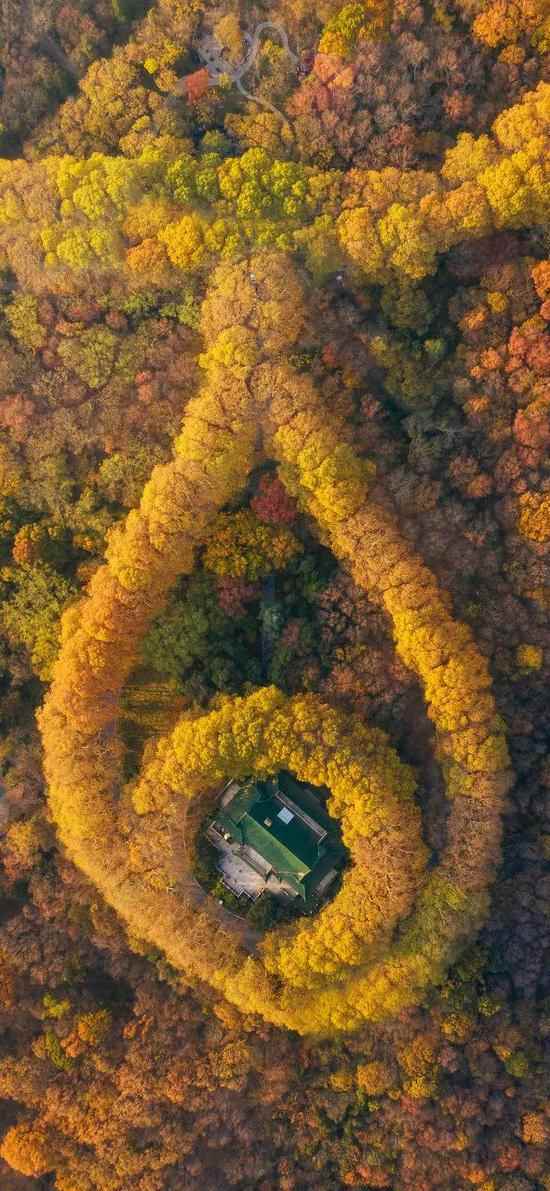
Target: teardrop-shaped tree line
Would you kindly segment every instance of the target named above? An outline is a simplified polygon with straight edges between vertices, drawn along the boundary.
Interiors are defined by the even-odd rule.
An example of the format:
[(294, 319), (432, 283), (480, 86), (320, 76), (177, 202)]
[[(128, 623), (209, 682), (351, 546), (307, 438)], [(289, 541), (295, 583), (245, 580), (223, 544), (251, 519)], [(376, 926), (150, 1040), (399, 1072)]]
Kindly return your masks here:
[[(304, 1033), (354, 1028), (364, 1019), (377, 1020), (419, 1000), (427, 987), (437, 981), (486, 916), (488, 889), (499, 854), (500, 817), (510, 778), (503, 726), (496, 715), (488, 669), (468, 627), (455, 621), (432, 573), (411, 550), (388, 512), (368, 497), (373, 467), (355, 453), (345, 424), (325, 409), (309, 377), (294, 370), (286, 358), (301, 333), (305, 307), (302, 283), (289, 255), (264, 251), (253, 258), (217, 266), (202, 311), (206, 383), (187, 408), (171, 463), (155, 468), (136, 509), (111, 533), (105, 563), (91, 579), (88, 595), (64, 615), (61, 652), (40, 718), (51, 809), (62, 841), (71, 856), (135, 934), (160, 948), (174, 966), (209, 983), (240, 1007)], [(289, 703), (271, 688), (195, 719), (182, 718), (130, 791), (121, 780), (122, 747), (116, 731), (120, 697), (141, 640), (179, 575), (188, 571), (216, 513), (243, 485), (260, 452), (278, 462), (280, 476), (315, 520), (323, 537), (356, 582), (391, 615), (396, 652), (421, 680), (450, 800), (446, 849), (428, 873), (411, 776), (381, 734), (353, 721), (349, 724), (309, 697)], [(258, 954), (248, 955), (242, 939), (217, 917), (207, 900), (195, 903), (182, 860), (186, 804), (236, 772), (274, 772), (282, 764), (299, 776), (327, 784), (352, 844), (353, 867), (337, 898), (311, 923), (268, 933)], [(377, 874), (363, 862), (371, 835), (386, 858), (389, 879), (386, 911), (375, 910)], [(391, 882), (392, 856), (402, 855), (403, 883)]]

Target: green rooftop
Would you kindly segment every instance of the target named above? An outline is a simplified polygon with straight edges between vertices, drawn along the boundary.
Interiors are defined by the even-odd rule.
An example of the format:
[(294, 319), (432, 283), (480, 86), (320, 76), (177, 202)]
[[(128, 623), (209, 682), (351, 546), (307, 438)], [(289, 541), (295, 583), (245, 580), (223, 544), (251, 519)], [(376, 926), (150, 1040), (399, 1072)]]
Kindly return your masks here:
[(283, 772), (275, 778), (264, 781), (248, 781), (241, 785), (230, 783), (225, 792), (214, 825), (238, 847), (243, 858), (254, 867), (263, 865), (267, 877), (273, 876), (290, 891), (307, 902), (328, 880), (343, 863), (346, 851), (338, 838), (334, 822), (326, 813), (319, 799), (310, 789)]

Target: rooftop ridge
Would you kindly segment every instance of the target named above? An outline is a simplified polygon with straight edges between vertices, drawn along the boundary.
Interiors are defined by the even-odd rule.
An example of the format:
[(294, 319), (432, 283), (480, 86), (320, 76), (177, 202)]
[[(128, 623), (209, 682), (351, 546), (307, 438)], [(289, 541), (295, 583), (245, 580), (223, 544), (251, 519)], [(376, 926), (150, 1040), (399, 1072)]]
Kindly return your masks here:
[(275, 793), (275, 797), (298, 817), (318, 836), (320, 841), (328, 835), (328, 831), (314, 820), (308, 813), (277, 787)]

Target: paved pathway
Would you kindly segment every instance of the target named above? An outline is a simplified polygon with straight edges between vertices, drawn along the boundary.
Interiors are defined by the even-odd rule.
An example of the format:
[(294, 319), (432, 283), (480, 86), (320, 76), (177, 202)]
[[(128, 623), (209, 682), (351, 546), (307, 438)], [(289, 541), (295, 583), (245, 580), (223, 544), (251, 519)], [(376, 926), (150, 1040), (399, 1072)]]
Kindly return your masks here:
[(209, 86), (219, 86), (222, 77), (229, 77), (243, 96), (273, 111), (285, 120), (287, 119), (281, 111), (269, 101), (246, 90), (242, 83), (243, 77), (252, 69), (260, 49), (261, 37), (265, 31), (271, 30), (280, 36), (284, 48), (294, 65), (298, 65), (298, 56), (291, 51), (285, 29), (280, 25), (266, 20), (257, 26), (253, 34), (245, 33), (244, 37), (249, 47), (247, 54), (236, 66), (222, 56), (223, 49), (213, 36), (203, 38), (197, 47), (199, 56), (209, 73)]

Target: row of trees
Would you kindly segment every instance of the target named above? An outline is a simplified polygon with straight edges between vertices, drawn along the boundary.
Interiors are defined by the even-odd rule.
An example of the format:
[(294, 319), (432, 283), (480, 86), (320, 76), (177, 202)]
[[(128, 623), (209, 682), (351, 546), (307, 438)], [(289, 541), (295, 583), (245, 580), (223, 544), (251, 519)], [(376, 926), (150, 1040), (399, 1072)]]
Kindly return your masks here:
[[(363, 1017), (380, 1017), (417, 998), (428, 982), (441, 977), (457, 946), (479, 923), (486, 909), (485, 889), (498, 853), (498, 823), (508, 779), (506, 745), (494, 708), (487, 668), (467, 628), (455, 623), (431, 573), (412, 553), (388, 514), (367, 498), (372, 468), (355, 454), (340, 420), (328, 418), (308, 377), (297, 373), (282, 359), (301, 331), (303, 301), (299, 282), (286, 257), (265, 253), (240, 266), (220, 265), (203, 308), (205, 388), (188, 406), (172, 463), (154, 470), (138, 509), (110, 533), (106, 565), (93, 576), (87, 601), (65, 613), (61, 654), (41, 717), (51, 807), (62, 838), (74, 858), (137, 933), (161, 945), (176, 966), (192, 965), (240, 1004), (252, 1003), (269, 1017), (309, 1030), (353, 1025)], [(283, 479), (308, 509), (337, 556), (345, 558), (360, 585), (385, 606), (393, 622), (396, 651), (421, 678), (436, 729), (452, 805), (447, 852), (420, 893), (417, 884), (422, 853), (414, 846), (408, 892), (396, 897), (397, 916), (410, 906), (409, 896), (417, 891), (416, 908), (405, 933), (389, 951), (341, 984), (342, 973), (329, 949), (345, 964), (362, 960), (375, 937), (364, 916), (370, 902), (353, 891), (363, 866), (313, 928), (297, 928), (296, 943), (274, 944), (267, 963), (286, 976), (281, 1008), (274, 1004), (268, 977), (252, 959), (243, 965), (235, 949), (220, 963), (228, 941), (224, 926), (214, 939), (207, 909), (199, 908), (180, 870), (169, 866), (186, 816), (173, 790), (203, 791), (236, 768), (253, 764), (248, 733), (261, 753), (261, 742), (244, 715), (244, 762), (229, 739), (226, 752), (216, 732), (217, 716), (205, 721), (204, 755), (199, 758), (190, 742), (203, 739), (199, 722), (185, 723), (159, 745), (158, 757), (135, 790), (135, 810), (146, 818), (141, 830), (121, 794), (119, 745), (115, 735), (118, 700), (142, 635), (179, 572), (191, 568), (194, 549), (214, 521), (216, 510), (243, 484), (254, 461), (260, 427), (264, 427), (265, 449), (279, 460)], [(353, 744), (349, 776), (322, 751), (308, 760), (300, 751), (299, 735), (288, 734), (297, 756), (276, 755), (277, 766), (298, 769), (310, 782), (331, 784), (336, 806), (346, 819), (349, 796), (354, 807), (347, 834), (350, 841), (373, 836), (352, 796)], [(380, 740), (367, 748), (360, 788), (369, 802), (378, 765), (395, 794), (399, 782)], [(306, 967), (326, 972), (327, 961), (332, 980), (303, 1012), (291, 986), (302, 984)], [(402, 806), (393, 813), (391, 796), (382, 799), (381, 840), (401, 840)], [(345, 930), (324, 928), (349, 902), (359, 916), (361, 943)], [(121, 839), (98, 846), (120, 814), (130, 849)], [(323, 944), (300, 947), (308, 933)], [(388, 904), (387, 939), (396, 918)], [(193, 781), (193, 763), (201, 766), (198, 786)], [(275, 765), (270, 755), (263, 763), (268, 772)]]
[[(329, 812), (341, 819), (343, 839), (350, 851), (354, 866), (344, 877), (341, 893), (315, 917), (283, 931), (270, 931), (264, 947), (266, 970), (283, 979), (286, 988), (283, 1021), (304, 1031), (352, 1024), (353, 1018), (345, 1004), (347, 983), (391, 937), (397, 922), (409, 912), (424, 877), (426, 850), (422, 840), (412, 774), (389, 747), (384, 734), (332, 710), (312, 695), (286, 699), (278, 689), (266, 687), (244, 699), (220, 698), (214, 711), (200, 718), (184, 716), (147, 766), (134, 791), (133, 800), (138, 813), (144, 816), (142, 855), (150, 855), (151, 815), (159, 810), (170, 819), (178, 815), (178, 804), (210, 790), (212, 809), (223, 781), (230, 775), (242, 780), (251, 773), (264, 777), (285, 768), (312, 785), (330, 785)], [(228, 963), (211, 945), (206, 956), (193, 956), (193, 926), (189, 923), (178, 944), (179, 960), (205, 974), (244, 1009), (251, 1006), (251, 970), (258, 967), (257, 961), (243, 962), (242, 974), (235, 971), (233, 955)], [(165, 886), (183, 884), (181, 842), (174, 838), (175, 854), (164, 852), (154, 880)], [(279, 1017), (276, 993), (259, 968), (254, 983), (259, 1013)], [(192, 833), (186, 831), (187, 852), (192, 846)], [(335, 979), (338, 983), (336, 998), (330, 993)]]
[(175, 287), (181, 274), (200, 272), (218, 255), (232, 259), (251, 248), (271, 246), (302, 252), (314, 275), (327, 275), (348, 259), (369, 282), (389, 283), (397, 277), (418, 281), (436, 270), (438, 255), (467, 238), (478, 239), (498, 229), (528, 227), (548, 219), (547, 143), (550, 118), (550, 86), (543, 82), (495, 120), (491, 135), (460, 134), (455, 147), (446, 152), (440, 173), (387, 168), (380, 171), (322, 171), (300, 163), (275, 160), (263, 149), (249, 149), (239, 157), (208, 150), (195, 156), (162, 141), (132, 158), (92, 154), (90, 158), (48, 157), (37, 163), (4, 161), (0, 181), (0, 243), (10, 267), (24, 284), (39, 290), (51, 285), (71, 290), (87, 269), (109, 275), (122, 271), (135, 287)]
[[(0, 1183), (4, 1191), (24, 1191), (27, 1176), (66, 1191), (309, 1191), (382, 1186), (401, 1191), (543, 1191), (550, 1168), (548, 1090), (550, 764), (547, 686), (550, 669), (550, 546), (548, 538), (548, 245), (544, 223), (464, 239), (436, 258), (437, 271), (416, 282), (397, 272), (380, 289), (360, 268), (347, 268), (334, 232), (342, 192), (370, 211), (379, 178), (430, 176), (449, 195), (463, 184), (439, 179), (446, 153), (463, 143), (462, 161), (477, 152), (502, 109), (517, 106), (547, 75), (545, 0), (392, 0), (388, 37), (369, 39), (375, 7), (332, 0), (271, 0), (263, 12), (177, 0), (4, 0), (0, 58), (0, 152), (33, 164), (9, 165), (14, 190), (30, 204), (23, 236), (14, 220), (6, 233), (19, 282), (2, 256), (0, 340), (0, 723)], [(183, 577), (147, 633), (120, 697), (121, 760), (119, 801), (104, 818), (129, 849), (118, 917), (60, 843), (46, 799), (40, 737), (33, 718), (59, 648), (59, 615), (103, 562), (106, 530), (138, 502), (154, 462), (166, 462), (188, 398), (197, 388), (200, 305), (217, 244), (192, 276), (171, 265), (159, 231), (195, 211), (209, 227), (223, 217), (236, 229), (236, 208), (253, 236), (292, 232), (291, 250), (306, 249), (324, 281), (310, 286), (293, 346), (274, 336), (270, 349), (288, 357), (300, 385), (308, 375), (328, 421), (341, 414), (341, 441), (376, 462), (376, 474), (365, 468), (370, 506), (389, 508), (409, 551), (426, 561), (488, 662), (517, 777), (506, 808), (502, 856), (480, 940), (414, 1010), (328, 1038), (298, 1036), (237, 1008), (215, 988), (178, 969), (123, 921), (142, 902), (152, 936), (165, 911), (166, 857), (180, 849), (172, 893), (188, 906), (189, 939), (198, 957), (243, 955), (252, 938), (189, 881), (182, 841), (192, 848), (203, 796), (136, 815), (131, 801), (145, 737), (169, 731), (183, 710), (200, 723), (217, 691), (244, 695), (266, 682), (294, 696), (303, 692), (385, 730), (399, 755), (415, 766), (424, 837), (435, 860), (449, 843), (443, 771), (434, 761), (434, 722), (427, 716), (419, 680), (393, 648), (391, 619), (373, 577), (372, 598), (329, 550), (330, 538), (264, 464), (209, 527), (189, 578)], [(246, 54), (245, 36), (264, 15), (285, 27), (299, 67), (266, 32), (247, 85), (287, 117), (241, 97), (234, 86), (207, 87), (195, 53), (197, 39), (213, 33), (232, 64)], [(246, 273), (228, 269), (211, 301), (214, 337), (235, 324), (270, 331), (257, 300), (273, 297), (257, 260)], [(86, 237), (92, 226), (97, 247), (112, 245), (109, 223), (122, 229), (115, 251), (130, 250), (134, 268), (41, 268), (46, 245), (32, 239), (36, 227), (53, 226), (52, 247), (89, 261)], [(260, 400), (260, 373), (238, 373), (252, 340), (228, 338), (206, 365), (233, 400), (242, 376), (255, 377), (261, 423), (258, 460), (271, 434)], [(493, 829), (479, 800), (459, 798), (453, 810), (472, 810), (478, 830), (454, 835), (453, 853), (474, 877), (489, 853), (481, 828)], [(120, 158), (132, 165), (146, 151), (162, 160), (162, 170), (125, 199)], [(67, 230), (41, 159), (70, 156), (64, 174)], [(433, 940), (458, 892), (429, 886)], [(279, 320), (290, 328), (299, 297), (289, 269), (280, 286)], [(304, 166), (331, 184), (319, 207), (303, 197)], [(354, 856), (378, 877), (386, 859), (380, 836)], [(276, 966), (289, 957), (293, 939), (271, 935), (260, 954)], [(273, 560), (265, 526), (292, 531)], [(272, 560), (282, 564), (269, 584), (235, 575), (263, 573)], [(266, 999), (281, 978), (274, 971), (264, 989)], [(93, 154), (118, 161), (105, 172)], [(149, 739), (141, 773), (155, 756)], [(110, 720), (96, 754), (115, 730)], [(284, 478), (298, 493), (295, 471)]]

